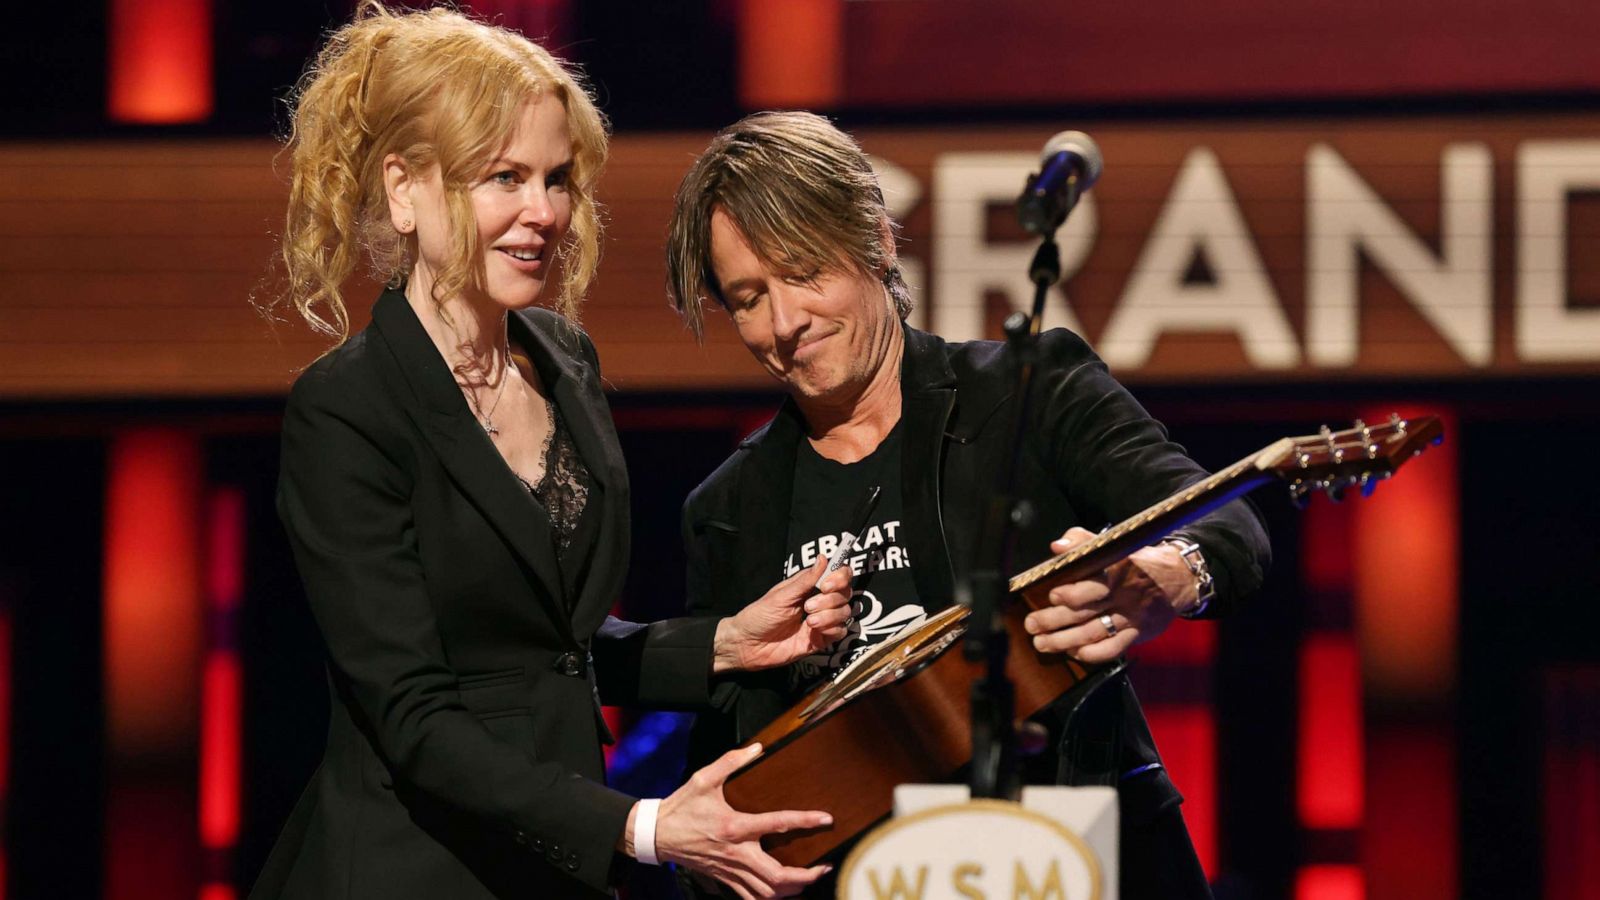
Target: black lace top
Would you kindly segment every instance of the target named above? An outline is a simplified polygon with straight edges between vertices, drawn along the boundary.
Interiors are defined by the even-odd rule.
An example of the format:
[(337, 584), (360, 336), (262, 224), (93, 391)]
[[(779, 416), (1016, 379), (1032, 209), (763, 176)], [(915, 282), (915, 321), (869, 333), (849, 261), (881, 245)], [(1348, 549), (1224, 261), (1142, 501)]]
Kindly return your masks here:
[(569, 549), (586, 505), (591, 485), (590, 476), (553, 399), (547, 404), (552, 420), (543, 451), (544, 473), (536, 485), (517, 475), (518, 480), (543, 506), (550, 518), (559, 554)]

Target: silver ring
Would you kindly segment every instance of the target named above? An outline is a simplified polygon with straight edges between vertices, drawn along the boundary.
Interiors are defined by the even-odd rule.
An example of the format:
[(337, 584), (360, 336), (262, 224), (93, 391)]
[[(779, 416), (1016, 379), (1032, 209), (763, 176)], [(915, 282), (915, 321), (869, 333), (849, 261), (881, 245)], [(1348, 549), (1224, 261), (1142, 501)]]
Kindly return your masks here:
[(1112, 615), (1108, 613), (1099, 617), (1099, 621), (1105, 629), (1107, 633), (1107, 637), (1112, 637), (1117, 633), (1118, 629), (1113, 619)]

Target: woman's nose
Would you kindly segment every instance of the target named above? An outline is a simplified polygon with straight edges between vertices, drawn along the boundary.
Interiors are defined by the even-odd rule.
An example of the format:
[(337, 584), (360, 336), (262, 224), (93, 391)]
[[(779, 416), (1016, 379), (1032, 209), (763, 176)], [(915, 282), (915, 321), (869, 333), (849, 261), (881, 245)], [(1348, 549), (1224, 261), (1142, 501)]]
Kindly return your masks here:
[(555, 210), (545, 186), (530, 181), (525, 187), (522, 207), (519, 218), (521, 223), (537, 227), (546, 227), (555, 221)]

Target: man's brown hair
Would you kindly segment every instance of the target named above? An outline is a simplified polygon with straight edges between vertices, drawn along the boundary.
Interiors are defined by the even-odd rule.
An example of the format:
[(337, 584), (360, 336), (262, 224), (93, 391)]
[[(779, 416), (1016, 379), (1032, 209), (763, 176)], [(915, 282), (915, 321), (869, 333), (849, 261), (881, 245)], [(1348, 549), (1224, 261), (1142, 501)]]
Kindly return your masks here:
[(909, 292), (894, 258), (893, 223), (885, 209), (881, 188), (865, 154), (853, 139), (826, 119), (805, 111), (756, 112), (718, 133), (685, 176), (677, 192), (668, 235), (668, 293), (673, 304), (698, 339), (703, 337), (703, 302), (708, 296), (727, 306), (711, 264), (711, 218), (717, 208), (728, 214), (760, 259), (775, 267), (804, 274), (850, 268), (881, 279), (901, 319), (913, 308)]

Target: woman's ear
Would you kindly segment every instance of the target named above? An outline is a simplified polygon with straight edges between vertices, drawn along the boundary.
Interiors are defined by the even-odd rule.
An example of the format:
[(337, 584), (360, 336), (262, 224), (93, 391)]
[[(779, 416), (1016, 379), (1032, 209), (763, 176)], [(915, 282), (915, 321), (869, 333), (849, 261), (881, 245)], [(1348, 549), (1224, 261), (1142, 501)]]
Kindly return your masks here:
[(413, 197), (416, 181), (410, 168), (399, 154), (390, 153), (383, 160), (383, 181), (392, 225), (400, 234), (411, 234), (415, 229), (415, 202)]

